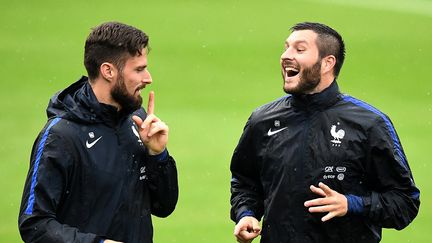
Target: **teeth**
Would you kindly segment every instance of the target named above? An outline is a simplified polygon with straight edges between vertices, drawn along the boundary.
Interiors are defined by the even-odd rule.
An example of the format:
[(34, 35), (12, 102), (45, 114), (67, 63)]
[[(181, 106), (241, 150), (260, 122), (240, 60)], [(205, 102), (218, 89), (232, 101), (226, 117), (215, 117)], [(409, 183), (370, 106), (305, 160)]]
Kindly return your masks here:
[(285, 67), (285, 71), (287, 72), (290, 71), (299, 72), (297, 69), (289, 67)]

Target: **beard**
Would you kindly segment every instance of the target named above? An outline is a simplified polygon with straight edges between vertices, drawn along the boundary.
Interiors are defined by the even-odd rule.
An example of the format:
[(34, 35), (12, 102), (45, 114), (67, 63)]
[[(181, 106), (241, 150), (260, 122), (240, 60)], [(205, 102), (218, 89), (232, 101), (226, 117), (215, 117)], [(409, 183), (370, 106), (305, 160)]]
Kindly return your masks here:
[(310, 92), (316, 88), (321, 81), (321, 59), (314, 64), (314, 65), (310, 67), (304, 68), (300, 74), (300, 80), (296, 87), (290, 88), (285, 88), (284, 86), (284, 91), (287, 93), (296, 95), (301, 94), (306, 94)]
[(139, 94), (137, 98), (133, 95), (129, 94), (125, 85), (124, 80), (124, 76), (120, 75), (114, 87), (112, 88), (111, 93), (112, 98), (120, 105), (120, 110), (123, 112), (128, 114), (133, 112), (137, 110), (141, 107), (142, 103), (142, 98)]

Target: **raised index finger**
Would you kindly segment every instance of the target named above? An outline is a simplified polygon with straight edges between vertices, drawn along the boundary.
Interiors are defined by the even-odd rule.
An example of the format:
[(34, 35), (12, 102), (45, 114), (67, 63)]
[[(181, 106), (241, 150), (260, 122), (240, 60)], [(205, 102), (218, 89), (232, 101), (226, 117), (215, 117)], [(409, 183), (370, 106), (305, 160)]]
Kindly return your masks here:
[(148, 104), (147, 113), (148, 115), (153, 114), (154, 114), (154, 91), (150, 91), (149, 96)]

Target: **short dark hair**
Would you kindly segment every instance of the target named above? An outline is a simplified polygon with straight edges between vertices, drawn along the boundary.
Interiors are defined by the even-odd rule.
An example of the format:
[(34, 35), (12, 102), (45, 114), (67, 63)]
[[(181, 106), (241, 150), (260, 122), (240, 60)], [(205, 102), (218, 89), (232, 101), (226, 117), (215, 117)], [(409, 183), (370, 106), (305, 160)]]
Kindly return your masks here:
[(343, 40), (340, 34), (335, 30), (325, 24), (309, 22), (301, 22), (303, 23), (298, 23), (291, 27), (292, 32), (302, 30), (311, 30), (318, 34), (317, 40), (317, 44), (319, 51), (320, 58), (330, 55), (334, 55), (336, 58), (336, 62), (334, 72), (335, 77), (337, 77), (340, 71), (344, 61), (345, 57), (345, 45)]
[(141, 55), (142, 49), (147, 47), (149, 38), (144, 32), (132, 26), (117, 22), (107, 22), (93, 28), (86, 40), (85, 44), (84, 59), (84, 64), (90, 80), (97, 78), (99, 74), (99, 68), (102, 63), (109, 62), (115, 65), (120, 70), (122, 70), (129, 54), (131, 56)]

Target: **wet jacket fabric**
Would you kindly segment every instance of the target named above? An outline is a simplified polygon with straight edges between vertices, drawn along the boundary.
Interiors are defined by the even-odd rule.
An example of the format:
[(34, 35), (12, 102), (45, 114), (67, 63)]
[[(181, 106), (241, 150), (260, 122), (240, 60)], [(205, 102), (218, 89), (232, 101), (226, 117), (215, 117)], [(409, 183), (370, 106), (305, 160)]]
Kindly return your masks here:
[[(407, 226), (417, 215), (420, 203), (419, 191), (414, 182), (404, 151), (390, 119), (383, 113), (366, 103), (347, 95), (340, 94), (336, 81), (321, 93), (310, 95), (287, 96), (263, 106), (254, 111), (250, 117), (232, 157), (231, 166), (232, 177), (231, 184), (231, 218), (236, 222), (245, 216), (263, 217), (261, 241), (270, 243), (289, 242), (359, 242), (363, 243), (380, 241), (382, 227), (401, 229)], [(310, 191), (310, 185), (317, 185), (321, 181), (332, 189), (348, 197), (348, 212), (346, 216), (334, 218), (324, 223), (320, 219), (326, 214), (318, 213), (309, 213), (303, 202), (320, 197)]]
[[(104, 239), (108, 239), (130, 243), (141, 242), (151, 242), (153, 233), (151, 215), (166, 217), (174, 210), (178, 196), (177, 172), (174, 159), (165, 151), (159, 156), (150, 156), (142, 142), (131, 118), (132, 114), (123, 114), (111, 106), (99, 103), (96, 98), (86, 77), (84, 77), (63, 91), (53, 96), (47, 108), (48, 121), (35, 141), (32, 151), (29, 170), (23, 194), (19, 218), (19, 229), (24, 242), (41, 242), (45, 243), (56, 242), (100, 242)], [(144, 119), (147, 113), (141, 109), (133, 113)]]

